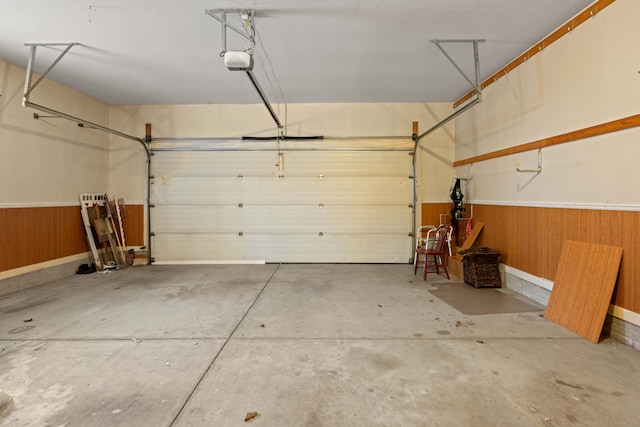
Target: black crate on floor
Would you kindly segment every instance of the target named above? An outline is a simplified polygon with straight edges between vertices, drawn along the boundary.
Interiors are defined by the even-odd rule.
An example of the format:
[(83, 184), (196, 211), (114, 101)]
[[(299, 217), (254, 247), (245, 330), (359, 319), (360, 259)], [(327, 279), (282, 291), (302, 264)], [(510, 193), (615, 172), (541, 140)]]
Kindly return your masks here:
[(483, 247), (479, 248), (473, 248), (462, 251), (459, 254), (463, 256), (463, 274), (465, 282), (475, 287), (501, 287), (502, 283), (499, 268), (499, 260), (500, 253), (492, 249)]

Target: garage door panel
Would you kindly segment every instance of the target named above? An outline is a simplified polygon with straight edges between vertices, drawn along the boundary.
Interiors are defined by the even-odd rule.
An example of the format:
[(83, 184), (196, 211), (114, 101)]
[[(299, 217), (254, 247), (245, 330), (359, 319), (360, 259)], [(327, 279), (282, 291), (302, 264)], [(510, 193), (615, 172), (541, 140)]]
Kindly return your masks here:
[(397, 152), (378, 151), (374, 152), (350, 151), (313, 151), (311, 152), (291, 152), (285, 153), (284, 162), (284, 171), (287, 176), (317, 176), (321, 174), (327, 176), (363, 176), (380, 177), (407, 176), (412, 160), (408, 153), (403, 151)]
[(379, 206), (375, 216), (370, 215), (368, 206), (331, 206), (320, 208), (316, 206), (248, 206), (241, 208), (234, 206), (161, 206), (154, 208), (154, 229), (156, 234), (167, 233), (256, 233), (265, 231), (264, 218), (269, 218), (269, 225), (268, 229), (270, 233), (319, 233), (323, 232), (344, 233), (390, 233), (407, 234), (411, 230), (407, 226), (411, 218), (411, 210), (405, 206)]
[(152, 187), (154, 203), (171, 205), (176, 204), (187, 205), (236, 203), (251, 204), (283, 204), (287, 203), (304, 204), (357, 204), (361, 205), (382, 204), (408, 204), (411, 200), (411, 181), (405, 177), (328, 177), (321, 179), (314, 177), (286, 177), (282, 179), (275, 177), (234, 178), (224, 177), (158, 177)]
[[(382, 151), (378, 152), (320, 151), (292, 151), (284, 153), (282, 170), (286, 176), (373, 176), (382, 177), (406, 175), (410, 169), (412, 158), (404, 151), (394, 152)], [(181, 152), (154, 152), (153, 165), (154, 176), (190, 177), (205, 176), (232, 177), (279, 176), (280, 169), (276, 164), (280, 161), (277, 153), (273, 151), (263, 152), (256, 151), (240, 152)]]
[[(309, 224), (323, 224), (324, 213), (318, 207), (306, 206), (254, 206), (239, 208), (235, 206), (167, 206), (154, 208), (154, 229), (156, 234), (165, 233), (218, 233), (265, 232), (265, 218), (269, 219), (269, 232), (309, 233)], [(300, 218), (306, 218), (302, 222)]]
[[(241, 231), (237, 225), (241, 228), (244, 221), (244, 212), (237, 207), (231, 206), (201, 206), (175, 205), (173, 206), (158, 206), (152, 209), (153, 219), (153, 229), (156, 234), (167, 233), (217, 233), (224, 232)], [(229, 228), (232, 223), (234, 225), (233, 229)]]
[(228, 204), (233, 201), (241, 202), (243, 189), (242, 181), (237, 178), (226, 177), (156, 177), (152, 186), (152, 194), (155, 205), (197, 205), (201, 204), (210, 205), (221, 205)]
[(408, 235), (412, 228), (406, 226), (411, 223), (411, 210), (406, 206), (377, 206), (375, 216), (371, 215), (369, 206), (331, 206), (323, 208), (323, 223), (321, 227), (328, 232), (341, 233), (360, 233), (364, 234), (373, 233), (395, 233), (399, 235)]
[(407, 253), (411, 245), (410, 237), (402, 241), (395, 236), (374, 233), (365, 235), (343, 234), (338, 233), (321, 236), (282, 234), (246, 234), (242, 236), (225, 234), (169, 234), (157, 236), (154, 250), (159, 261), (168, 260), (183, 262), (192, 262), (196, 260), (203, 262), (235, 262), (239, 261), (250, 262), (280, 262), (284, 258), (291, 262), (377, 263), (405, 263), (409, 261)]
[(169, 152), (158, 152), (154, 153), (152, 166), (153, 174), (157, 177), (167, 176), (172, 177), (196, 177), (200, 176), (205, 177), (213, 176), (222, 177), (237, 177), (241, 175), (266, 176), (277, 175), (278, 171), (275, 165), (278, 158), (276, 153), (272, 152), (215, 152), (171, 151)]

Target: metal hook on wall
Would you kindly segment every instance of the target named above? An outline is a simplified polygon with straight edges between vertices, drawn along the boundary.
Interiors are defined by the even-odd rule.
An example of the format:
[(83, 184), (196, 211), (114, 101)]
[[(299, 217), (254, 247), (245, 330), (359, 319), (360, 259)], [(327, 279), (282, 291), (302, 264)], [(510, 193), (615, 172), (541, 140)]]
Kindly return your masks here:
[(469, 182), (474, 179), (473, 178), (472, 174), (473, 164), (471, 164), (469, 169), (468, 176), (465, 178), (455, 176), (456, 179), (460, 179), (462, 181)]
[(539, 148), (538, 151), (538, 165), (537, 169), (520, 169), (520, 164), (516, 162), (516, 171), (518, 172), (539, 173), (542, 171), (542, 165), (541, 148)]

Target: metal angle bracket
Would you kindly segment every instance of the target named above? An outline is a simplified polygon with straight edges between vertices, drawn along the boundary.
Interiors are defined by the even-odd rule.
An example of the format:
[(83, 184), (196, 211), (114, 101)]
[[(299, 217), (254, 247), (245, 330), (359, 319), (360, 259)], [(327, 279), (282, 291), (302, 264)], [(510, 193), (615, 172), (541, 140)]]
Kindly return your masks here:
[[(479, 60), (478, 44), (485, 41), (484, 39), (453, 39), (441, 40), (436, 39), (431, 40), (464, 78), (474, 89), (476, 97), (470, 102), (447, 117), (425, 132), (420, 135), (413, 134), (412, 138), (415, 143), (414, 153), (418, 146), (420, 140), (469, 109), (482, 101), (480, 83)], [(471, 80), (445, 50), (441, 45), (445, 43), (472, 43), (474, 51), (475, 77), (475, 83)]]
[(251, 44), (251, 52), (255, 47), (255, 37), (253, 34), (249, 35), (246, 31), (228, 22), (227, 18), (227, 14), (237, 14), (241, 16), (244, 28), (255, 28), (254, 21), (255, 16), (263, 16), (269, 13), (268, 11), (262, 10), (231, 8), (221, 8), (219, 9), (206, 9), (204, 13), (215, 19), (222, 24), (221, 43), (221, 55), (222, 57), (227, 50), (227, 28), (232, 30), (249, 41)]
[[(67, 43), (25, 43), (25, 46), (30, 46), (30, 53), (27, 66), (27, 77), (25, 80), (25, 87), (23, 95), (23, 107), (28, 101), (28, 97), (31, 92), (48, 74), (55, 66), (67, 53), (73, 46), (80, 44), (76, 42), (71, 42)], [(37, 47), (53, 47), (57, 46), (67, 46), (38, 79), (33, 85), (31, 81), (33, 73), (33, 67), (35, 62), (36, 50)]]
[[(478, 96), (481, 96), (479, 62), (478, 43), (484, 42), (484, 39), (462, 39), (440, 40), (436, 39), (430, 41), (436, 45), (436, 46), (463, 77), (473, 88)], [(473, 43), (474, 55), (475, 79), (475, 83), (473, 82), (444, 49), (441, 45), (444, 43)]]
[[(33, 108), (52, 115), (59, 118), (63, 118), (75, 122), (82, 127), (84, 127), (101, 130), (121, 137), (133, 140), (140, 143), (145, 150), (147, 160), (149, 160), (149, 150), (144, 141), (140, 138), (123, 133), (79, 118), (47, 107), (30, 102), (29, 97), (31, 93), (35, 88), (49, 73), (57, 64), (69, 51), (74, 45), (81, 45), (77, 42), (69, 42), (67, 43), (25, 43), (25, 46), (30, 46), (30, 52), (26, 72), (24, 91), (22, 101), (22, 106)], [(35, 83), (31, 83), (33, 76), (33, 72), (36, 56), (36, 51), (37, 47), (65, 47), (60, 54), (42, 74)], [(37, 117), (34, 114), (34, 118), (40, 118), (45, 117), (40, 115)]]

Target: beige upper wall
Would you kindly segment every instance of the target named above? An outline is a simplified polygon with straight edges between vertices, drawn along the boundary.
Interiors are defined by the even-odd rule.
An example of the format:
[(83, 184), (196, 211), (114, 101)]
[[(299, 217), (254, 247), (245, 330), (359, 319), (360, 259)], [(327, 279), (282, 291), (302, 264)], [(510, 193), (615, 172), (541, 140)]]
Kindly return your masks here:
[[(109, 137), (101, 132), (79, 127), (74, 123), (66, 120), (50, 118), (33, 119), (34, 110), (21, 105), (24, 88), (25, 69), (0, 59), (0, 130), (0, 207), (56, 205), (69, 205), (79, 203), (78, 194), (86, 192), (104, 192), (108, 190), (109, 156)], [(31, 101), (96, 123), (107, 124), (109, 110), (107, 105), (45, 78), (32, 93)]]
[[(297, 104), (273, 107), (281, 122), (286, 124), (287, 136), (357, 137), (396, 136), (411, 136), (413, 121), (418, 121), (422, 130), (426, 130), (451, 113), (451, 103), (408, 103), (394, 104)], [(250, 105), (178, 105), (112, 106), (110, 126), (126, 133), (143, 136), (145, 123), (151, 123), (153, 136), (157, 138), (237, 138), (243, 136), (274, 136), (278, 134), (276, 126), (263, 104)], [(453, 125), (449, 124), (422, 141), (421, 148), (418, 153), (418, 188), (419, 200), (446, 201), (453, 171), (454, 135)], [(112, 136), (110, 191), (131, 201), (142, 202), (146, 196), (146, 180), (143, 150), (134, 143)]]
[[(463, 159), (637, 114), (640, 91), (640, 61), (634, 51), (635, 44), (640, 38), (640, 2), (633, 0), (618, 0), (597, 15), (484, 90), (482, 103), (456, 119), (456, 160)], [(538, 175), (515, 172), (516, 161), (524, 168), (536, 168), (538, 151), (533, 151), (477, 163), (472, 168), (474, 179), (470, 185), (468, 199), (478, 202), (544, 205), (583, 205), (587, 207), (618, 206), (625, 208), (640, 208), (640, 193), (633, 184), (640, 152), (640, 129), (637, 128), (542, 149), (543, 172)], [(457, 173), (464, 176), (472, 169), (468, 165), (457, 168)]]

